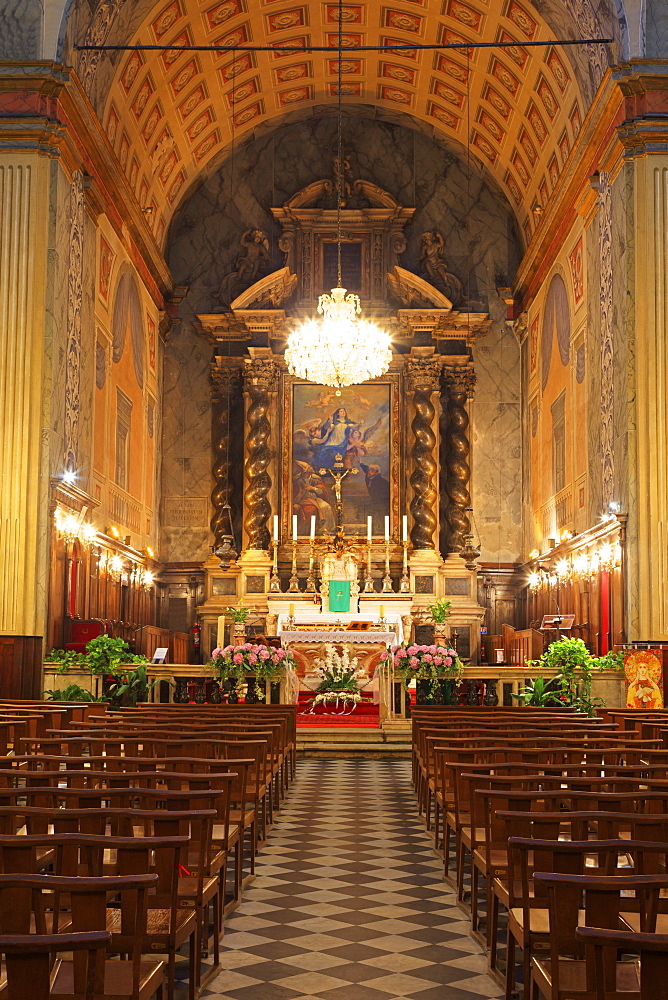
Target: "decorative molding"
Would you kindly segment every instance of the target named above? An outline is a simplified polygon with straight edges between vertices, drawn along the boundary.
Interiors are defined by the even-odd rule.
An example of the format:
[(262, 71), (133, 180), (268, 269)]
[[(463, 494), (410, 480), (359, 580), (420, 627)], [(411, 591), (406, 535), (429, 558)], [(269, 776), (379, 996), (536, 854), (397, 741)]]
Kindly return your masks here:
[(407, 391), (412, 392), (429, 392), (437, 390), (440, 386), (440, 380), (443, 363), (441, 359), (431, 356), (425, 358), (411, 357), (407, 358), (404, 365), (404, 375)]
[(472, 362), (468, 362), (466, 366), (450, 364), (446, 363), (443, 367), (443, 379), (444, 383), (449, 389), (451, 393), (464, 394), (465, 392), (467, 398), (471, 398), (477, 381), (477, 377), (474, 371)]
[(273, 361), (260, 358), (244, 359), (243, 376), (245, 390), (256, 389), (266, 392), (272, 392), (277, 391), (280, 371), (279, 366)]
[(80, 371), (82, 326), (81, 319), (82, 284), (84, 244), (84, 185), (83, 174), (79, 171), (75, 171), (71, 182), (69, 205), (70, 216), (69, 239), (69, 255), (67, 301), (67, 332), (65, 387), (64, 455), (64, 468), (72, 471), (77, 469), (80, 401)]
[(599, 193), (600, 200), (599, 227), (600, 288), (599, 293), (600, 317), (601, 393), (600, 411), (601, 425), (602, 499), (605, 508), (614, 498), (614, 447), (613, 424), (614, 390), (612, 313), (613, 309), (612, 236), (612, 190), (608, 175), (602, 171), (600, 176)]

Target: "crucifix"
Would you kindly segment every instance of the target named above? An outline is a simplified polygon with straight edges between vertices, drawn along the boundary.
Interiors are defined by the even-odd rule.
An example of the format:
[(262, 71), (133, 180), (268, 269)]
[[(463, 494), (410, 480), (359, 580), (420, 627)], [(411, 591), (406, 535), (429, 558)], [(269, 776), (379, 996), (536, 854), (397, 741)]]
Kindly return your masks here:
[(349, 474), (356, 474), (360, 471), (356, 468), (344, 468), (342, 455), (337, 454), (333, 465), (331, 469), (319, 468), (319, 475), (329, 474), (332, 478), (334, 482), (334, 487), (336, 514), (336, 521), (337, 529), (343, 528), (343, 511), (341, 487), (342, 480)]

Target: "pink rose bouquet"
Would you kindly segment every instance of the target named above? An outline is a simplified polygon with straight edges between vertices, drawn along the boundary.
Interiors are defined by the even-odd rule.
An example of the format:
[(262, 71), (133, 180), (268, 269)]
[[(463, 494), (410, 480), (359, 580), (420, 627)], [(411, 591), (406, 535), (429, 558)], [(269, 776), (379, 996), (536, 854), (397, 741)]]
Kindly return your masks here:
[(210, 663), (221, 680), (233, 680), (238, 693), (241, 689), (248, 673), (254, 675), (257, 681), (277, 682), (283, 678), (288, 667), (296, 667), (292, 654), (284, 649), (247, 642), (239, 645), (230, 644), (224, 647), (218, 647), (212, 651)]
[(435, 645), (420, 645), (415, 643), (390, 646), (381, 656), (382, 660), (392, 662), (395, 674), (401, 677), (406, 685), (412, 680), (429, 680), (433, 683), (444, 678), (453, 678), (460, 682), (464, 672), (463, 665), (455, 649), (447, 646)]

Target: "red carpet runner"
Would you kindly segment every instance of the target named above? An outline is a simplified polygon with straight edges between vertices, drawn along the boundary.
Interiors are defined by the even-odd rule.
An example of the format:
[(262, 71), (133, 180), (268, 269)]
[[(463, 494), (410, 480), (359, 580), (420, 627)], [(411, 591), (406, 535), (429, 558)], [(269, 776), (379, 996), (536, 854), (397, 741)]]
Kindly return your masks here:
[(299, 697), (299, 711), (297, 717), (297, 726), (320, 727), (372, 727), (377, 728), (379, 724), (379, 707), (373, 704), (373, 699), (371, 695), (364, 696), (352, 712), (348, 706), (345, 711), (342, 715), (342, 706), (336, 708), (334, 704), (323, 706), (318, 706), (312, 715), (310, 711), (312, 699), (316, 696), (309, 691), (301, 691)]

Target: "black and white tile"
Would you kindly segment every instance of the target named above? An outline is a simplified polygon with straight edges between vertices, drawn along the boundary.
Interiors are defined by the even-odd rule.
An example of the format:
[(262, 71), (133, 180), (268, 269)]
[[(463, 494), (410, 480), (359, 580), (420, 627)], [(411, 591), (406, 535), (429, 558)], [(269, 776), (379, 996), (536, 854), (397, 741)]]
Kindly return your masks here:
[(297, 777), (267, 843), (258, 856), (256, 880), (245, 889), (242, 905), (227, 919), (221, 957), (222, 972), (201, 995), (219, 1000), (368, 1000), (470, 1000), (474, 997), (499, 999), (502, 991), (486, 972), (486, 959), (469, 933), (469, 924), (442, 878), (442, 862), (437, 858), (418, 818), (410, 778), (409, 761), (338, 759), (301, 760)]

